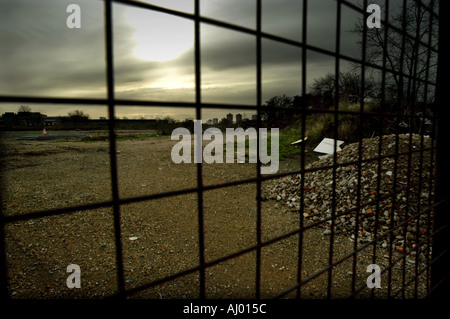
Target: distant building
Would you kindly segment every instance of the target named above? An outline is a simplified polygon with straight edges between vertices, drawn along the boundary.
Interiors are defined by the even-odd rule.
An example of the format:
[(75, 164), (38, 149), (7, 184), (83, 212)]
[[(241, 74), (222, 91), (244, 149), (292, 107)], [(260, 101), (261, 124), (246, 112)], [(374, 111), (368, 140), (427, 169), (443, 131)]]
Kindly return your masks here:
[(236, 124), (238, 124), (242, 122), (242, 114), (237, 114), (236, 117)]
[(39, 125), (43, 124), (45, 119), (47, 118), (47, 115), (42, 114), (39, 112), (19, 112), (16, 114), (12, 112), (7, 112), (2, 115), (3, 123), (6, 126), (12, 126), (16, 125), (21, 126), (32, 126)]
[(218, 124), (218, 118), (213, 118), (213, 124), (216, 125)]
[(12, 124), (10, 125), (14, 124), (15, 120), (17, 119), (17, 115), (13, 112), (7, 112), (2, 115), (2, 118), (5, 125)]
[(257, 114), (253, 114), (252, 117), (252, 121), (257, 121)]
[(106, 120), (106, 117), (99, 117), (100, 120)]
[(229, 123), (232, 124), (233, 122), (233, 114), (229, 113), (230, 114), (227, 114), (226, 118)]
[(47, 116), (47, 115), (42, 114), (39, 112), (18, 112), (18, 116), (19, 122), (22, 125), (26, 125), (30, 126), (41, 125), (43, 122), (44, 118), (48, 117)]
[(52, 126), (60, 124), (61, 120), (61, 117), (57, 116), (48, 116), (43, 119), (43, 124), (46, 126)]

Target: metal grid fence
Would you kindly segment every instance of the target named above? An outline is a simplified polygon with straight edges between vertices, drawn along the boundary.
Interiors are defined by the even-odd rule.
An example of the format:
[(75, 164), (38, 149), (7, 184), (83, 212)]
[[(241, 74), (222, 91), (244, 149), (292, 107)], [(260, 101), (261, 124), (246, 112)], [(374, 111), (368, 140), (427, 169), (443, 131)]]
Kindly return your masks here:
[[(357, 219), (354, 234), (354, 251), (336, 262), (333, 257), (335, 234), (335, 221), (342, 215), (355, 211), (358, 220), (362, 208), (370, 203), (363, 202), (361, 194), (361, 168), (364, 163), (377, 162), (379, 167), (382, 159), (407, 155), (411, 166), (411, 155), (419, 153), (422, 165), (424, 152), (429, 151), (431, 164), (428, 182), (433, 185), (437, 145), (439, 134), (431, 134), (431, 148), (424, 148), (424, 138), (422, 133), (420, 150), (411, 149), (412, 131), (409, 132), (410, 146), (407, 152), (399, 153), (398, 130), (401, 119), (407, 121), (429, 119), (435, 125), (436, 115), (418, 115), (412, 110), (408, 114), (401, 113), (399, 104), (396, 112), (385, 109), (386, 77), (395, 74), (402, 80), (415, 85), (420, 82), (424, 85), (423, 100), (427, 101), (430, 87), (439, 89), (440, 83), (427, 75), (424, 79), (408, 73), (403, 69), (390, 69), (387, 64), (387, 46), (383, 48), (382, 65), (366, 61), (367, 25), (363, 27), (361, 60), (340, 53), (342, 8), (344, 6), (358, 13), (364, 21), (369, 15), (366, 10), (369, 1), (365, 0), (362, 7), (345, 0), (336, 0), (336, 46), (334, 52), (307, 44), (308, 0), (303, 0), (302, 41), (296, 41), (262, 31), (261, 0), (256, 0), (256, 29), (247, 28), (201, 16), (199, 8), (201, 0), (195, 0), (195, 9), (193, 15), (141, 2), (128, 0), (104, 0), (107, 94), (107, 99), (60, 98), (23, 96), (0, 96), (0, 102), (15, 102), (108, 105), (109, 140), (112, 193), (112, 200), (85, 205), (32, 212), (16, 216), (1, 216), (1, 259), (3, 296), (8, 297), (5, 238), (5, 225), (15, 222), (106, 207), (113, 207), (118, 288), (117, 297), (125, 298), (139, 291), (145, 290), (193, 273), (199, 273), (199, 297), (205, 298), (205, 273), (207, 268), (251, 252), (256, 252), (255, 299), (261, 296), (261, 252), (263, 248), (290, 237), (298, 235), (299, 240), (297, 272), (297, 284), (278, 293), (278, 299), (296, 290), (297, 299), (301, 297), (301, 287), (324, 273), (328, 276), (327, 296), (331, 298), (332, 276), (333, 269), (346, 260), (353, 260), (352, 291), (350, 297), (356, 297), (367, 285), (356, 287), (356, 262), (358, 253), (369, 246), (373, 246), (373, 263), (376, 262), (377, 242), (386, 238), (390, 240), (389, 266), (381, 271), (388, 274), (388, 297), (405, 296), (405, 289), (414, 283), (416, 297), (419, 277), (425, 273), (427, 293), (431, 293), (448, 278), (445, 269), (435, 270), (434, 265), (447, 258), (448, 243), (442, 243), (448, 233), (448, 219), (442, 217), (442, 210), (448, 205), (446, 195), (437, 189), (435, 199), (432, 195), (433, 187), (426, 190), (421, 189), (425, 178), (420, 166), (420, 179), (417, 185), (408, 184), (404, 189), (397, 189), (397, 165), (393, 172), (394, 186), (392, 193), (377, 197), (373, 204), (378, 205), (382, 199), (392, 198), (395, 207), (396, 194), (417, 186), (420, 192), (429, 191), (429, 202), (419, 202), (416, 213), (382, 234), (378, 234), (375, 227), (374, 239), (358, 248), (357, 240), (359, 232)], [(337, 163), (337, 151), (333, 156), (333, 166), (305, 168), (305, 143), (301, 147), (301, 167), (298, 171), (261, 177), (260, 171), (261, 163), (257, 162), (257, 177), (216, 185), (204, 186), (203, 181), (203, 163), (197, 163), (197, 187), (124, 199), (119, 197), (118, 166), (116, 155), (115, 122), (115, 106), (166, 107), (196, 108), (196, 119), (202, 119), (202, 109), (245, 109), (256, 110), (258, 116), (257, 127), (261, 127), (262, 91), (262, 39), (268, 39), (302, 49), (301, 94), (306, 97), (307, 89), (306, 85), (308, 52), (316, 52), (335, 58), (335, 91), (339, 92), (339, 76), (341, 68), (341, 60), (357, 64), (361, 69), (361, 84), (360, 109), (356, 111), (341, 111), (338, 92), (332, 109), (307, 108), (305, 100), (295, 111), (302, 115), (302, 140), (306, 135), (306, 118), (312, 114), (323, 113), (332, 115), (336, 124), (340, 115), (346, 114), (358, 117), (377, 117), (381, 119), (394, 119), (397, 127), (395, 155), (391, 156), (381, 155), (382, 141), (380, 137), (377, 158), (362, 159), (362, 127), (360, 127), (358, 160), (347, 163)], [(122, 100), (115, 97), (112, 11), (114, 3), (160, 12), (194, 21), (195, 29), (195, 103), (174, 102)], [(198, 194), (198, 237), (199, 261), (197, 266), (128, 290), (125, 286), (121, 232), (121, 205), (177, 196), (184, 194)], [(305, 174), (320, 170), (332, 169), (334, 186), (336, 184), (337, 168), (354, 165), (358, 168), (358, 180), (356, 196), (356, 207), (341, 214), (336, 209), (336, 185), (332, 189), (332, 212), (330, 218), (308, 225), (304, 225), (305, 191), (304, 179), (301, 180), (299, 223), (297, 229), (267, 241), (262, 241), (261, 226), (261, 194), (262, 182), (296, 174)], [(256, 71), (257, 94), (256, 105), (215, 104), (202, 102), (201, 71), (200, 29), (202, 24), (212, 25), (254, 36), (256, 43)], [(203, 197), (205, 191), (242, 185), (250, 183), (257, 185), (256, 244), (234, 253), (209, 262), (205, 261)], [(392, 292), (391, 279), (393, 265), (403, 262), (405, 266), (405, 259), (413, 250), (406, 251), (400, 258), (393, 260), (393, 231), (405, 228), (411, 220), (417, 219), (423, 215), (427, 217), (428, 229), (425, 238), (417, 242), (416, 248), (422, 245), (435, 248), (432, 256), (427, 255), (425, 268), (419, 270), (417, 261), (413, 278), (406, 283), (404, 266), (402, 288)], [(328, 267), (321, 269), (307, 278), (302, 278), (302, 261), (304, 232), (324, 222), (331, 222)], [(373, 112), (365, 110), (364, 93), (366, 72), (368, 68), (381, 71), (381, 111)], [(429, 34), (427, 42), (420, 40), (419, 45), (427, 50), (428, 63), (432, 53), (439, 53), (432, 45), (432, 31), (440, 17), (436, 12), (436, 1), (423, 2), (416, 0), (416, 4), (429, 14)], [(404, 56), (405, 42), (416, 37), (389, 23), (389, 10), (390, 0), (385, 0), (385, 14), (381, 21), (385, 40), (394, 32), (401, 34), (402, 60)], [(403, 0), (403, 26), (405, 26), (408, 1)], [(380, 194), (380, 178), (378, 177), (376, 194)], [(334, 139), (338, 137), (337, 126), (334, 127)], [(383, 136), (383, 128), (380, 124), (378, 135)], [(438, 97), (435, 102), (437, 108), (441, 107)], [(397, 94), (404, 94), (401, 88)], [(433, 221), (434, 216), (441, 216)]]

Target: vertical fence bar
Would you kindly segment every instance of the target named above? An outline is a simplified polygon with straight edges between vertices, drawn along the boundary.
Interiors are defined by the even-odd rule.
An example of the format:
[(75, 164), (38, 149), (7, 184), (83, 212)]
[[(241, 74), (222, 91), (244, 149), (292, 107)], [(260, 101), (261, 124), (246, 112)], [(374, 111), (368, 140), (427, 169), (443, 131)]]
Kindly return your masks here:
[[(424, 155), (423, 151), (424, 147), (424, 137), (425, 133), (426, 108), (420, 111), (424, 112), (420, 121), (420, 125), (419, 134), (421, 135), (420, 148), (419, 173), (420, 171), (419, 179), (418, 200), (417, 207), (417, 211), (420, 212), (421, 210), (421, 204), (423, 181), (423, 167)], [(415, 236), (416, 240), (415, 261), (415, 271), (414, 294), (414, 298), (418, 298), (418, 279), (419, 261), (420, 249), (424, 250), (425, 258), (428, 251), (419, 246), (421, 230), (421, 224), (420, 222), (421, 216), (418, 216)], [(425, 75), (425, 85), (423, 98), (424, 100), (424, 105), (427, 105), (428, 82), (429, 74), (429, 68)], [(431, 44), (432, 32), (432, 17), (431, 12), (429, 12), (430, 18), (428, 24), (428, 46), (432, 45)], [(433, 7), (433, 1), (431, 1), (428, 7), (424, 9), (424, 14)], [(430, 50), (428, 49), (426, 61), (426, 65), (429, 66), (430, 56)], [(428, 268), (428, 265), (425, 265), (426, 269)]]
[[(403, 59), (405, 55), (406, 37), (407, 15), (407, 0), (403, 0), (402, 23), (402, 31), (403, 29), (402, 38), (401, 65), (401, 78), (400, 82), (401, 84), (399, 89), (401, 94), (399, 98), (399, 106), (398, 111), (400, 116), (404, 95), (404, 84), (403, 69), (404, 71), (403, 64)], [(402, 277), (402, 298), (405, 298), (405, 281), (406, 271), (405, 273), (406, 265), (406, 238), (407, 224), (405, 224), (403, 231), (404, 231), (403, 244), (403, 254)], [(407, 189), (407, 196), (405, 216), (405, 221), (408, 217), (408, 207), (409, 189)], [(411, 153), (410, 155), (411, 150), (409, 148), (408, 158), (410, 159)], [(409, 86), (406, 91), (409, 92)], [(408, 93), (406, 95), (408, 101)], [(409, 79), (407, 84), (409, 85)], [(411, 143), (408, 145), (411, 146)], [(399, 210), (399, 214), (401, 213)]]
[[(0, 284), (1, 288), (0, 297), (1, 299), (5, 300), (9, 298), (8, 291), (8, 286), (9, 288), (8, 282), (7, 259), (6, 242), (5, 225), (3, 211), (1, 204), (0, 206)], [(2, 181), (0, 177), (0, 187), (3, 187)], [(0, 202), (2, 202), (2, 194), (0, 191)]]
[[(434, 116), (432, 119), (431, 145), (430, 158), (429, 178), (428, 201), (428, 207), (432, 206), (433, 200), (433, 196), (435, 191), (434, 186), (435, 178), (434, 176), (435, 164), (434, 160), (436, 147), (435, 143), (436, 133), (436, 119)], [(430, 261), (432, 247), (431, 236), (433, 221), (432, 209), (429, 209), (427, 213), (427, 230), (426, 235), (429, 239), (427, 240), (426, 255), (426, 265), (427, 269), (426, 273), (427, 283), (426, 282), (427, 295), (430, 295), (431, 279), (431, 259)]]
[(261, 281), (261, 209), (261, 165), (259, 153), (260, 141), (259, 130), (261, 126), (262, 89), (262, 58), (261, 23), (262, 15), (261, 0), (256, 0), (256, 28), (257, 32), (256, 41), (256, 74), (257, 96), (257, 155), (257, 163), (256, 167), (257, 171), (257, 180), (256, 184), (257, 188), (257, 206), (256, 213), (257, 217), (256, 224), (256, 243), (257, 241), (256, 259), (255, 298), (260, 299)]
[[(204, 225), (203, 198), (203, 193), (202, 186), (203, 188), (202, 173), (202, 162), (197, 163), (197, 185), (198, 189), (197, 193), (198, 199), (198, 219), (199, 253), (199, 260), (200, 268), (199, 273), (200, 277), (199, 282), (200, 287), (199, 294), (200, 299), (205, 299), (205, 270)], [(194, 37), (195, 45), (195, 83), (196, 105), (196, 116), (197, 120), (201, 120), (201, 70), (200, 39), (200, 5), (199, 0), (195, 0), (195, 33)]]
[[(392, 207), (390, 219), (390, 225), (394, 225), (394, 215), (397, 210), (397, 185), (398, 173), (399, 135), (399, 130), (400, 116), (395, 117), (395, 137), (394, 156), (393, 161), (394, 159), (393, 177), (392, 175), (393, 181), (393, 186)], [(389, 265), (388, 276), (388, 292), (387, 294), (388, 298), (391, 298), (392, 292), (392, 266), (393, 250), (394, 232), (391, 232), (389, 238), (389, 246), (388, 261)], [(397, 108), (400, 110), (400, 107)]]
[[(417, 218), (417, 222), (415, 235), (416, 241), (415, 245), (416, 250), (415, 263), (415, 273), (414, 294), (414, 298), (417, 298), (418, 292), (418, 275), (419, 255), (420, 229), (421, 225), (420, 222), (421, 214)], [(417, 212), (421, 212), (421, 200), (423, 177), (423, 159), (424, 137), (424, 132), (422, 132), (421, 137), (420, 145), (419, 166), (419, 178), (418, 195)]]
[[(307, 6), (308, 0), (303, 0), (302, 15), (302, 85), (301, 93), (302, 91), (301, 106), (302, 110), (301, 129), (301, 137), (302, 141), (301, 146), (301, 171), (305, 171), (305, 161), (306, 145), (305, 141), (306, 131), (306, 118), (307, 114), (306, 87), (307, 68), (306, 64), (307, 60), (307, 51), (306, 47), (307, 39)], [(301, 283), (302, 277), (303, 245), (304, 237), (304, 197), (305, 173), (301, 173), (300, 190), (300, 200), (299, 223), (300, 232), (299, 234), (297, 276), (297, 284)], [(296, 298), (301, 299), (301, 285), (298, 286)]]
[[(373, 237), (376, 238), (378, 233), (381, 195), (380, 193), (381, 185), (382, 163), (381, 158), (382, 154), (383, 138), (383, 127), (382, 125), (384, 118), (382, 115), (379, 121), (379, 135), (377, 167), (376, 201), (375, 218), (375, 222), (374, 226)], [(380, 102), (381, 109), (381, 113), (385, 113), (385, 102), (386, 70), (387, 57), (388, 41), (389, 19), (389, 0), (385, 0), (385, 12), (384, 37), (384, 41), (382, 63), (381, 93)], [(376, 264), (377, 250), (377, 242), (375, 241), (373, 245), (372, 260), (372, 264)], [(375, 296), (375, 289), (371, 289), (371, 297), (374, 298)]]
[(450, 263), (450, 257), (448, 252), (444, 253), (448, 248), (450, 240), (450, 230), (449, 226), (450, 220), (450, 204), (448, 198), (450, 191), (450, 169), (448, 165), (446, 146), (447, 148), (450, 137), (450, 131), (448, 128), (449, 111), (447, 107), (448, 103), (448, 98), (447, 94), (449, 81), (450, 67), (448, 62), (450, 39), (444, 30), (448, 30), (448, 19), (444, 13), (449, 11), (450, 6), (448, 1), (439, 1), (439, 39), (436, 100), (437, 124), (437, 174), (435, 198), (435, 202), (446, 200), (443, 204), (437, 206), (434, 212), (434, 231), (446, 226), (443, 230), (435, 234), (432, 238), (432, 260), (443, 254), (441, 258), (437, 259), (433, 264), (431, 270), (431, 286), (432, 290), (431, 295), (432, 298), (448, 298), (450, 289), (450, 281), (448, 278), (442, 282), (443, 279), (449, 275)]
[[(419, 1), (415, 0), (414, 8), (416, 20), (415, 27), (415, 33), (413, 49), (412, 70), (412, 77), (409, 73), (408, 90), (408, 98), (407, 102), (410, 109), (409, 132), (408, 160), (407, 179), (407, 189), (406, 200), (407, 204), (405, 217), (409, 219), (409, 215), (410, 210), (414, 212), (409, 202), (412, 191), (413, 196), (416, 193), (410, 188), (411, 180), (413, 176), (411, 172), (413, 144), (413, 135), (416, 128), (416, 119), (414, 116), (416, 115), (417, 85), (417, 66), (419, 62), (419, 49), (420, 45), (419, 41), (422, 18), (422, 7)], [(411, 245), (411, 253), (412, 251), (412, 241), (408, 239), (408, 232), (412, 233), (412, 220), (410, 228), (409, 223), (405, 225), (404, 239), (403, 278), (405, 282), (406, 266), (406, 259), (408, 244), (409, 242)], [(417, 262), (415, 268), (415, 277), (413, 278), (415, 282), (414, 291), (414, 296), (416, 299), (417, 291)], [(417, 193), (418, 200), (420, 209), (420, 194), (421, 186), (419, 182)], [(420, 215), (417, 218), (417, 235), (418, 233)], [(422, 173), (419, 169), (419, 179), (421, 180)], [(422, 152), (420, 155), (420, 166), (422, 159)]]
[[(358, 246), (359, 224), (359, 219), (361, 212), (361, 190), (362, 168), (362, 157), (363, 125), (363, 121), (365, 90), (366, 55), (367, 37), (367, 24), (363, 22), (362, 44), (361, 61), (362, 59), (361, 70), (360, 93), (360, 106), (358, 134), (359, 141), (358, 142), (358, 150), (357, 173), (357, 183), (356, 206), (357, 208), (355, 216), (355, 221), (354, 240), (353, 251), (356, 251)], [(356, 291), (356, 281), (357, 259), (357, 254), (353, 254), (352, 275), (352, 288), (351, 295), (354, 299)], [(366, 21), (367, 13), (365, 10), (363, 16), (363, 21)], [(367, 8), (367, 0), (364, 0), (364, 8)]]
[[(417, 97), (417, 89), (420, 84), (417, 80), (417, 72), (419, 60), (419, 51), (421, 44), (417, 42), (420, 36), (420, 31), (422, 20), (423, 13), (421, 3), (416, 0), (417, 14), (418, 18), (416, 24), (416, 42), (414, 50), (416, 61), (414, 65), (413, 72), (413, 81), (412, 85), (413, 89), (413, 115), (415, 111), (415, 104)], [(419, 253), (419, 247), (418, 243), (420, 242), (419, 234), (420, 224), (420, 215), (417, 217), (416, 232), (415, 236), (416, 240), (416, 251), (414, 273), (414, 298), (417, 298), (418, 290), (418, 275)], [(421, 123), (419, 125), (419, 134), (421, 134), (421, 145), (419, 159), (419, 183), (417, 191), (417, 212), (420, 212), (420, 208), (422, 184), (423, 150), (423, 135), (424, 133), (420, 131)], [(419, 119), (422, 124), (423, 117)], [(413, 231), (411, 226), (411, 235)], [(412, 244), (411, 245), (411, 249), (413, 249)]]
[[(337, 1), (336, 24), (336, 39), (335, 37), (336, 44), (335, 55), (336, 53), (335, 62), (335, 89), (334, 132), (334, 144), (332, 178), (332, 183), (333, 187), (332, 191), (331, 230), (330, 238), (329, 255), (329, 265), (332, 266), (333, 260), (334, 238), (334, 232), (336, 209), (336, 174), (337, 170), (336, 166), (337, 162), (337, 153), (338, 121), (339, 99), (339, 93), (340, 89), (339, 85), (340, 75), (340, 43), (341, 21), (341, 1), (339, 0)], [(328, 270), (328, 277), (327, 298), (330, 299), (331, 298), (332, 280), (332, 272), (333, 270), (332, 267)]]
[[(401, 45), (400, 58), (399, 83), (397, 93), (397, 102), (396, 106), (397, 110), (397, 115), (395, 123), (395, 128), (396, 132), (395, 137), (394, 168), (393, 175), (393, 194), (392, 216), (394, 215), (397, 208), (397, 190), (398, 176), (399, 142), (399, 128), (401, 116), (401, 112), (403, 99), (403, 68), (405, 52), (406, 38), (406, 32), (402, 32), (402, 41)], [(388, 276), (389, 280), (388, 289), (388, 298), (391, 298), (392, 294), (392, 286), (391, 282), (392, 274), (393, 240), (394, 234), (391, 232), (389, 248), (389, 264), (390, 266)], [(404, 0), (403, 3), (402, 30), (405, 30), (406, 26), (406, 0)], [(400, 215), (400, 210), (398, 210), (398, 215)], [(393, 222), (393, 217), (390, 221)]]
[[(6, 300), (10, 299), (9, 292), (9, 288), (7, 262), (6, 237), (5, 228), (6, 230), (6, 225), (4, 213), (3, 209), (3, 205), (0, 205), (0, 285), (1, 289), (0, 294), (0, 299)], [(3, 196), (4, 186), (3, 173), (0, 176), (0, 203), (3, 203)], [(0, 138), (0, 157), (3, 157), (5, 148), (2, 144), (3, 141)], [(0, 169), (3, 169), (4, 162), (2, 160), (0, 164)]]
[[(430, 162), (429, 179), (428, 202), (428, 207), (432, 205), (433, 174), (434, 162), (433, 164), (434, 156), (434, 135), (435, 135), (433, 131), (435, 126), (434, 123), (434, 117), (431, 121), (431, 141)], [(431, 59), (431, 51), (429, 48), (431, 47), (433, 38), (433, 25), (434, 19), (433, 15), (434, 5), (435, 0), (431, 0), (429, 7), (429, 32), (428, 45), (427, 60), (426, 64), (428, 67), (425, 80), (428, 83), (430, 70), (429, 68)], [(429, 294), (430, 282), (430, 240), (427, 240), (425, 251), (426, 267), (426, 284), (427, 294)], [(429, 237), (431, 232), (431, 210), (428, 210), (427, 215), (427, 231), (426, 236)], [(428, 103), (428, 84), (426, 83), (424, 93), (424, 99), (426, 106)]]
[(120, 211), (117, 167), (116, 146), (116, 141), (114, 131), (115, 126), (114, 83), (114, 69), (113, 46), (112, 4), (111, 5), (111, 0), (105, 0), (105, 19), (106, 61), (107, 73), (106, 71), (107, 81), (108, 107), (109, 120), (108, 122), (109, 128), (111, 175), (113, 206), (116, 253), (117, 275), (119, 293), (119, 297), (125, 297), (124, 275), (123, 260), (123, 255), (121, 239), (121, 230)]
[[(409, 218), (410, 212), (411, 183), (411, 179), (412, 175), (411, 173), (412, 151), (412, 126), (411, 124), (412, 120), (410, 120), (409, 129), (408, 155), (407, 165), (406, 196), (406, 206), (404, 214), (405, 221)], [(406, 277), (406, 257), (409, 250), (408, 247), (408, 240), (407, 235), (409, 226), (409, 222), (404, 224), (403, 231), (403, 248), (402, 281), (402, 285), (403, 289), (402, 294), (402, 298), (406, 297), (405, 293), (406, 293), (405, 289)]]

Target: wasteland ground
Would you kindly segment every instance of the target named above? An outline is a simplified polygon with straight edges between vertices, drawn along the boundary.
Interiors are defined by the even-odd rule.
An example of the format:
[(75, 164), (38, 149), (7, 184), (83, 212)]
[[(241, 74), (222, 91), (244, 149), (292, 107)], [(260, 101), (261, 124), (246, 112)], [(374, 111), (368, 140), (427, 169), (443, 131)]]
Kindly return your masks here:
[[(11, 222), (5, 226), (9, 292), (13, 298), (103, 298), (117, 293), (117, 267), (113, 212), (111, 206), (65, 214)], [(2, 209), (5, 216), (15, 216), (32, 212), (104, 202), (112, 200), (109, 146), (108, 141), (86, 142), (78, 140), (26, 141), (16, 139), (20, 133), (2, 133)], [(196, 191), (185, 194), (121, 205), (121, 238), (126, 289), (130, 289), (199, 266), (198, 200)], [(197, 187), (197, 164), (173, 164), (170, 155), (175, 142), (168, 137), (153, 137), (140, 140), (118, 141), (117, 148), (119, 197), (122, 199)], [(203, 195), (203, 210), (205, 261), (209, 262), (257, 244), (256, 183), (245, 184), (205, 191)], [(255, 298), (256, 250), (207, 268), (205, 272), (206, 298)], [(299, 235), (295, 234), (261, 248), (261, 298), (271, 298), (296, 284), (299, 252)], [(299, 213), (274, 201), (261, 201), (261, 238), (263, 242), (299, 229)], [(323, 235), (323, 229), (311, 228), (304, 232), (302, 252), (302, 280), (329, 266), (330, 236)], [(129, 298), (199, 298), (199, 272), (195, 271), (189, 274), (130, 295)], [(256, 177), (256, 164), (203, 164), (203, 185), (214, 185)], [(332, 298), (345, 298), (351, 294), (353, 256), (332, 268)], [(302, 298), (325, 298), (327, 293), (328, 270), (302, 286)], [(356, 287), (364, 286), (368, 275), (366, 268), (372, 261), (372, 246), (357, 253)], [(332, 261), (337, 261), (353, 251), (353, 243), (346, 237), (334, 236)], [(69, 264), (78, 264), (81, 270), (81, 288), (68, 289), (66, 280), (69, 275), (65, 270)], [(281, 160), (279, 173), (300, 169), (300, 158)], [(401, 284), (401, 268), (394, 268), (392, 283), (395, 292)], [(382, 289), (377, 289), (375, 297), (384, 297), (387, 291), (387, 272), (382, 277)], [(358, 296), (363, 298), (370, 297), (372, 291), (366, 287)], [(306, 162), (310, 163), (318, 158), (310, 150)], [(388, 261), (381, 255), (376, 258), (380, 266)], [(284, 297), (293, 298), (297, 295), (295, 290)]]

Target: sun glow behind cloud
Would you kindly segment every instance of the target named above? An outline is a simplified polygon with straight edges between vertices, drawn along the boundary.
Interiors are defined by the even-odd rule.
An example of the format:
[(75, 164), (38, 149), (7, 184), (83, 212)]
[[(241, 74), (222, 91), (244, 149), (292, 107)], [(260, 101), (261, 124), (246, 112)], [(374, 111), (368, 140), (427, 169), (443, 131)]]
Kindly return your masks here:
[(177, 17), (162, 13), (130, 7), (125, 11), (125, 20), (134, 30), (132, 37), (135, 43), (134, 53), (137, 58), (148, 61), (169, 61), (177, 58), (194, 46), (194, 26), (193, 22), (187, 19)]

